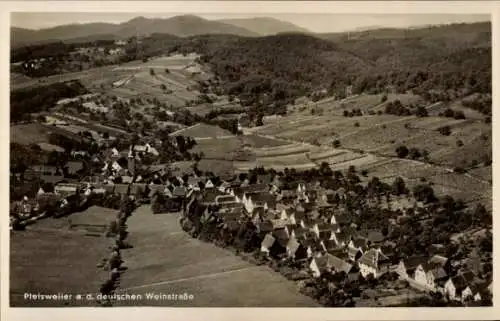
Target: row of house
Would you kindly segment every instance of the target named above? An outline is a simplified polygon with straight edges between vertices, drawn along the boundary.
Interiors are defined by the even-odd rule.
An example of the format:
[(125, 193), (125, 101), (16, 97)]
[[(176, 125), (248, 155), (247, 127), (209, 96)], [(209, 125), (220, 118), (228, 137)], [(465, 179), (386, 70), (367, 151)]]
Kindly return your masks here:
[(267, 255), (305, 262), (314, 277), (319, 277), (326, 273), (343, 273), (351, 279), (361, 276), (366, 278), (370, 275), (377, 278), (389, 272), (395, 272), (403, 279), (407, 280), (411, 286), (424, 291), (442, 293), (446, 298), (463, 302), (470, 300), (479, 301), (492, 286), (479, 279), (470, 272), (453, 275), (450, 265), (450, 260), (437, 254), (429, 258), (411, 257), (394, 263), (394, 244), (386, 240), (379, 230), (359, 231), (349, 223), (348, 215), (353, 215), (341, 211), (338, 206), (333, 206), (328, 202), (333, 195), (345, 197), (341, 191), (323, 191), (315, 185), (298, 182), (294, 189), (281, 189), (271, 181), (267, 183), (248, 184), (248, 181), (238, 182), (223, 182), (219, 186), (202, 189), (201, 198), (208, 205), (217, 205), (224, 221), (237, 223), (241, 215), (250, 217), (257, 230), (264, 235), (260, 248), (261, 252)]
[(451, 274), (451, 261), (447, 258), (439, 255), (435, 255), (428, 259), (424, 257), (410, 257), (404, 260), (401, 260), (394, 271), (399, 274), (401, 278), (407, 280), (412, 286), (426, 291), (439, 292), (449, 299), (464, 302), (468, 300), (480, 301), (485, 294), (491, 290), (491, 281), (489, 287), (486, 281), (479, 279), (473, 272), (469, 271), (453, 276)]

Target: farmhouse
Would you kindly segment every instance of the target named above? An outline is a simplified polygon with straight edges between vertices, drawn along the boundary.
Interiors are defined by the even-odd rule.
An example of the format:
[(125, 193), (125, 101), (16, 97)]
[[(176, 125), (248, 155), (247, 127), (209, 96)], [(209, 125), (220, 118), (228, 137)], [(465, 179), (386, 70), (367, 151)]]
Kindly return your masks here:
[(322, 256), (312, 258), (311, 262), (309, 267), (314, 277), (320, 277), (324, 273), (331, 273), (331, 274), (343, 272), (345, 273), (349, 273), (353, 266), (341, 258), (328, 253)]
[(60, 195), (67, 196), (79, 193), (81, 188), (82, 188), (81, 184), (77, 183), (59, 183), (54, 187), (54, 191), (55, 193)]
[(359, 263), (360, 273), (366, 278), (370, 273), (376, 278), (380, 277), (382, 274), (386, 273), (389, 269), (390, 262), (387, 256), (384, 255), (380, 249), (372, 248), (363, 254), (363, 255), (359, 260), (358, 265)]

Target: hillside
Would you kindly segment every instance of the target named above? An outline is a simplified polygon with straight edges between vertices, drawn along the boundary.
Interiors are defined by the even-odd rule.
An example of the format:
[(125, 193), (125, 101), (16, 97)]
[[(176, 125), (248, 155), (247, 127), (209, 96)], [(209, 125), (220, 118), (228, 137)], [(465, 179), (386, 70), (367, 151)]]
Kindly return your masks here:
[[(347, 95), (364, 93), (375, 94), (386, 92), (404, 93), (408, 91), (421, 95), (428, 101), (450, 101), (478, 93), (491, 93), (491, 23), (458, 24), (414, 29), (391, 29), (371, 30), (341, 35), (320, 35), (316, 36), (290, 32), (261, 37), (241, 37), (235, 27), (219, 22), (210, 21), (192, 16), (180, 16), (169, 19), (154, 19), (136, 18), (122, 25), (122, 29), (115, 32), (124, 36), (135, 30), (156, 31), (151, 36), (143, 38), (141, 42), (130, 41), (125, 48), (126, 54), (117, 59), (123, 62), (176, 52), (187, 53), (195, 52), (201, 55), (200, 61), (212, 68), (217, 80), (211, 83), (211, 89), (223, 94), (239, 97), (245, 106), (254, 106), (253, 115), (283, 113), (286, 105), (303, 96), (316, 100), (329, 96), (343, 97)], [(63, 45), (54, 45), (53, 51), (60, 52), (66, 50)], [(480, 107), (486, 114), (492, 109)], [(205, 31), (213, 34), (193, 35)], [(36, 50), (24, 50), (32, 55)], [(48, 51), (45, 46), (40, 52)], [(222, 32), (233, 30), (232, 34)], [(56, 69), (50, 65), (49, 71)]]
[(15, 48), (23, 45), (47, 43), (55, 41), (76, 42), (80, 41), (89, 37), (94, 38), (104, 34), (107, 39), (111, 35), (117, 38), (127, 38), (140, 35), (150, 35), (156, 33), (167, 33), (178, 36), (190, 36), (204, 34), (232, 34), (242, 36), (257, 36), (258, 34), (237, 26), (221, 22), (208, 20), (192, 15), (183, 15), (165, 19), (151, 19), (139, 17), (120, 24), (102, 23), (74, 24), (36, 30), (32, 30), (20, 28), (11, 28), (11, 46)]
[(239, 19), (228, 19), (218, 20), (218, 21), (243, 28), (263, 36), (272, 35), (288, 32), (305, 33), (309, 34), (313, 32), (298, 26), (289, 22), (284, 21), (272, 18), (261, 17), (263, 18)]
[(307, 35), (290, 33), (256, 38), (243, 38), (204, 54), (202, 60), (210, 64), (215, 72), (224, 82), (224, 88), (228, 94), (241, 96), (250, 103), (261, 99), (264, 104), (272, 102), (282, 102), (307, 93), (318, 88), (329, 88), (333, 81), (339, 82), (345, 80), (344, 75), (359, 73), (370, 66), (364, 60), (339, 48), (336, 44)]

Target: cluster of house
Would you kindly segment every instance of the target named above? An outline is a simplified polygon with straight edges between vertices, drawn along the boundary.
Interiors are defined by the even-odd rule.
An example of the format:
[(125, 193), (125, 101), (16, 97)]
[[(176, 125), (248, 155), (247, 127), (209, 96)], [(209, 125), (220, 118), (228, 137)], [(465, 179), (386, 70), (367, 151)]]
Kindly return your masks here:
[[(451, 267), (453, 263), (444, 256), (436, 255), (429, 258), (419, 258), (411, 257), (397, 262), (394, 254), (397, 244), (385, 238), (379, 230), (357, 230), (349, 217), (349, 213), (340, 206), (335, 206), (329, 201), (333, 195), (341, 199), (346, 196), (340, 191), (325, 190), (311, 183), (298, 182), (287, 189), (280, 188), (279, 177), (270, 175), (260, 175), (256, 184), (249, 184), (248, 179), (242, 182), (237, 179), (232, 181), (222, 181), (216, 186), (208, 179), (190, 177), (189, 183), (185, 184), (188, 200), (186, 211), (190, 210), (189, 206), (195, 198), (207, 205), (217, 205), (218, 213), (227, 228), (237, 230), (243, 218), (250, 219), (263, 238), (260, 248), (261, 252), (272, 257), (285, 258), (304, 263), (314, 277), (319, 277), (327, 273), (333, 274), (343, 272), (351, 280), (372, 275), (375, 279), (389, 272), (395, 272), (413, 287), (422, 291), (442, 293), (447, 299), (465, 302), (469, 300), (479, 301), (488, 292), (492, 292), (492, 284), (479, 279), (473, 272), (453, 274)], [(199, 188), (197, 182), (203, 181), (204, 188)], [(209, 216), (208, 209), (203, 215)]]
[(453, 262), (444, 256), (436, 255), (429, 258), (418, 256), (411, 257), (400, 261), (394, 271), (403, 279), (408, 281), (412, 286), (426, 291), (439, 292), (448, 299), (462, 302), (466, 302), (470, 300), (479, 301), (487, 294), (492, 294), (492, 282), (483, 280), (470, 271), (453, 275), (452, 270)]

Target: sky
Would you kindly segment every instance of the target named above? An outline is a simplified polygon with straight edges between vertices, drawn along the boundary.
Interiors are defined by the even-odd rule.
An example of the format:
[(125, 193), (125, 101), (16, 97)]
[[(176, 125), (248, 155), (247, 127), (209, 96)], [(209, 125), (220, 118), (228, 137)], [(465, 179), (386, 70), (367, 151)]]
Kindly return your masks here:
[[(257, 14), (250, 13), (246, 14), (198, 14), (193, 14), (210, 20), (244, 18), (261, 17), (270, 17), (290, 22), (314, 32), (337, 32), (376, 27), (385, 27), (402, 28), (429, 25), (467, 22), (491, 21), (491, 16), (483, 14), (367, 14), (278, 14), (273, 13)], [(172, 13), (165, 14), (159, 13), (84, 13), (78, 12), (64, 13), (60, 12), (56, 13), (45, 12), (41, 13), (25, 12), (11, 13), (11, 26), (32, 29), (48, 28), (67, 24), (101, 22), (114, 23), (121, 23), (138, 16), (143, 16), (149, 18), (167, 18), (177, 15)]]

